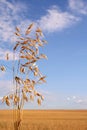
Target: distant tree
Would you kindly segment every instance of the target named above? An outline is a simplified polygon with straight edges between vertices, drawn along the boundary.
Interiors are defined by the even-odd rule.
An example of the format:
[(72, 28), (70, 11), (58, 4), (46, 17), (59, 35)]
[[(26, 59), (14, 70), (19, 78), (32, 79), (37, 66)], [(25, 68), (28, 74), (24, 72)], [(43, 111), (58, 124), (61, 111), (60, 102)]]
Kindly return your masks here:
[[(44, 58), (47, 59), (47, 57), (46, 55), (39, 52), (39, 48), (45, 46), (43, 45), (47, 43), (47, 41), (43, 40), (43, 35), (42, 31), (39, 27), (34, 30), (36, 31), (33, 31), (33, 27), (34, 25), (33, 23), (29, 25), (24, 34), (22, 33), (20, 28), (16, 27), (16, 31), (15, 34), (17, 37), (17, 42), (15, 46), (13, 48), (13, 67), (12, 71), (13, 75), (13, 83), (14, 89), (13, 93), (9, 94), (4, 96), (2, 102), (5, 102), (7, 106), (13, 105), (14, 111), (13, 109), (14, 124), (14, 128), (15, 130), (19, 130), (21, 125), (22, 117), (22, 112), (24, 105), (24, 103), (29, 101), (29, 100), (33, 101), (34, 99), (34, 97), (36, 97), (38, 105), (41, 105), (41, 103), (44, 99), (43, 95), (41, 93), (37, 92), (35, 86), (42, 83), (46, 82), (45, 78), (47, 77), (45, 76), (43, 76), (39, 69), (37, 65), (37, 61)], [(7, 69), (3, 66), (0, 67), (1, 71), (5, 71)], [(7, 60), (9, 60), (9, 54), (7, 54), (6, 57)], [(18, 56), (17, 59), (15, 59), (15, 54), (19, 55)], [(32, 32), (33, 35), (31, 35), (31, 30)]]

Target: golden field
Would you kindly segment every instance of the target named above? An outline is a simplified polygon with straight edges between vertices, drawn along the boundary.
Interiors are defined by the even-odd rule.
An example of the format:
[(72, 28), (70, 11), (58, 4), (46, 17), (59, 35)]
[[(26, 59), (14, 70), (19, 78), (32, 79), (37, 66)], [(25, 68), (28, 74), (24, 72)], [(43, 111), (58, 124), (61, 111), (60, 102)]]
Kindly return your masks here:
[[(23, 113), (23, 117), (21, 125), (21, 130), (87, 130), (87, 111), (85, 110), (24, 110)], [(13, 111), (9, 110), (0, 110), (0, 130), (14, 130), (13, 125)]]

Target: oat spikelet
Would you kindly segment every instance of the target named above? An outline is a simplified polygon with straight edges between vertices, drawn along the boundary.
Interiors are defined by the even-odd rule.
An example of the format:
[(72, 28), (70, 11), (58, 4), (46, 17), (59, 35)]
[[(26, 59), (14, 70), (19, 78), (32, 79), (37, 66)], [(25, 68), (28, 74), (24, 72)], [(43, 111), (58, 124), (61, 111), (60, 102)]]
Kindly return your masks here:
[(28, 86), (24, 86), (23, 90), (27, 93), (28, 91), (29, 93), (29, 90)]
[(17, 36), (22, 36), (17, 32), (15, 32), (16, 37)]
[(16, 95), (14, 97), (14, 105), (17, 105), (18, 101), (19, 103), (20, 98)]
[(31, 82), (30, 79), (26, 79), (24, 82), (25, 85), (31, 84), (29, 83)]
[(19, 43), (18, 43), (14, 46), (13, 50), (16, 50), (19, 45)]
[(6, 103), (9, 107), (10, 106), (10, 102), (8, 98), (6, 99)]
[(9, 54), (7, 52), (6, 56), (6, 60), (9, 60)]
[(29, 93), (32, 93), (32, 90), (28, 90)]
[(43, 36), (42, 30), (39, 28), (37, 28), (36, 31), (37, 32), (41, 35), (39, 36)]
[(39, 97), (37, 100), (38, 105), (41, 105), (41, 99)]
[(38, 76), (38, 73), (36, 72), (34, 72), (34, 76)]
[(38, 43), (39, 46), (43, 47), (43, 44), (42, 43)]
[(1, 71), (5, 71), (6, 70), (5, 66), (1, 66), (0, 69)]
[(20, 71), (21, 73), (25, 73), (25, 69), (22, 67), (20, 67)]
[(15, 79), (16, 82), (20, 84), (22, 81), (19, 77), (16, 76)]
[(41, 54), (40, 57), (41, 58), (47, 59), (47, 56), (45, 54)]
[(32, 25), (31, 23), (27, 29), (25, 34), (28, 35), (31, 31), (32, 28), (34, 24), (32, 22)]
[(32, 30), (27, 30), (25, 34), (28, 35), (31, 31)]
[(33, 101), (34, 100), (34, 96), (32, 95), (30, 95), (30, 100)]
[(41, 94), (37, 92), (36, 94), (37, 96), (41, 96)]
[(8, 96), (4, 96), (2, 99), (2, 102), (5, 102), (6, 100), (7, 97), (8, 99)]
[(38, 81), (41, 81), (46, 82), (46, 79), (45, 81), (46, 76), (41, 77)]
[(13, 94), (11, 94), (10, 93), (9, 98), (13, 100)]
[(24, 40), (24, 38), (22, 37), (20, 37), (20, 40)]
[(49, 43), (45, 40), (43, 40), (41, 41), (45, 44)]
[(26, 40), (22, 43), (20, 44), (26, 44), (30, 41), (28, 40)]
[(35, 80), (32, 80), (32, 84), (33, 86), (37, 83), (36, 82)]
[(38, 95), (37, 94), (37, 91), (35, 89), (34, 91), (34, 96)]
[(33, 23), (29, 25), (28, 29), (30, 30), (34, 25), (34, 23)]
[(41, 99), (44, 100), (44, 96), (41, 95)]
[(20, 28), (16, 27), (16, 31), (19, 32), (20, 32)]
[(27, 97), (25, 92), (23, 91), (22, 90), (23, 95), (23, 99), (28, 102), (28, 97)]

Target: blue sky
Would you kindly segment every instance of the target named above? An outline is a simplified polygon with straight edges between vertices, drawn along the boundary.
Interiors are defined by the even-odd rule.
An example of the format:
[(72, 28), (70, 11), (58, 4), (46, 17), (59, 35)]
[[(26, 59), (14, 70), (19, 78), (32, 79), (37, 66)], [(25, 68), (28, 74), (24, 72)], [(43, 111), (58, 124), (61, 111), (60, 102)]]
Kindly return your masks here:
[[(31, 102), (25, 104), (25, 108), (34, 109), (86, 109), (87, 107), (87, 93), (86, 95), (87, 89), (87, 1), (85, 0), (47, 0), (36, 0), (38, 1), (32, 0), (33, 1), (27, 0), (1, 0), (0, 3), (0, 65), (4, 64), (10, 66), (12, 62), (13, 61), (9, 61), (8, 64), (4, 59), (6, 51), (7, 52), (9, 52), (11, 60), (12, 58), (12, 47), (14, 46), (15, 42), (14, 31), (15, 33), (15, 26), (18, 26), (23, 28), (24, 29), (32, 22), (36, 23), (37, 27), (38, 25), (42, 28), (45, 38), (48, 42), (48, 43), (42, 51), (48, 56), (48, 60), (46, 62), (45, 60), (40, 62), (39, 65), (41, 70), (47, 77), (47, 83), (42, 85), (38, 88), (40, 92), (44, 95), (45, 99), (41, 106), (37, 106), (36, 102), (32, 103), (29, 103)], [(0, 72), (0, 99), (11, 90), (11, 79), (12, 75), (10, 69), (9, 72), (4, 73)], [(0, 108), (7, 108), (4, 104), (0, 106)]]

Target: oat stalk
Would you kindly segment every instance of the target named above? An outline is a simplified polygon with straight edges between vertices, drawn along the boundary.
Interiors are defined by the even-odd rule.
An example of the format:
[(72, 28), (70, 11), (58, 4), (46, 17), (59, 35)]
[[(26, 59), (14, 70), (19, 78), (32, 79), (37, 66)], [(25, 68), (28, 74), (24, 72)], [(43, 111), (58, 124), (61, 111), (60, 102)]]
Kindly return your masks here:
[[(36, 29), (34, 33), (34, 37), (32, 38), (30, 35), (31, 32), (33, 28), (34, 24), (32, 24), (34, 23), (30, 24), (26, 30), (24, 36), (21, 32), (21, 29), (17, 27), (16, 26), (16, 30), (15, 35), (16, 35), (18, 39), (13, 49), (14, 55), (14, 63), (17, 62), (17, 63), (16, 68), (14, 65), (13, 68), (13, 83), (15, 87), (14, 89), (14, 93), (7, 95), (3, 97), (3, 102), (5, 102), (7, 106), (13, 105), (14, 107), (15, 112), (15, 116), (16, 120), (14, 126), (15, 129), (17, 130), (21, 129), (19, 127), (21, 123), (20, 123), (22, 119), (21, 118), (21, 111), (23, 110), (24, 104), (25, 102), (32, 101), (35, 99), (33, 98), (37, 98), (37, 101), (38, 105), (42, 105), (41, 104), (44, 99), (43, 95), (41, 93), (37, 92), (36, 87), (38, 85), (46, 82), (45, 78), (47, 77), (45, 76), (43, 76), (39, 69), (38, 65), (37, 67), (37, 62), (41, 59), (47, 59), (47, 56), (44, 54), (40, 53), (39, 49), (44, 46), (47, 42), (48, 41), (43, 40), (43, 34), (41, 29), (39, 28)], [(1, 71), (5, 71), (7, 69), (3, 66), (1, 66), (0, 69)], [(18, 57), (19, 56), (17, 61), (15, 59), (15, 53), (18, 53)], [(6, 54), (6, 59), (9, 60), (9, 54)]]

